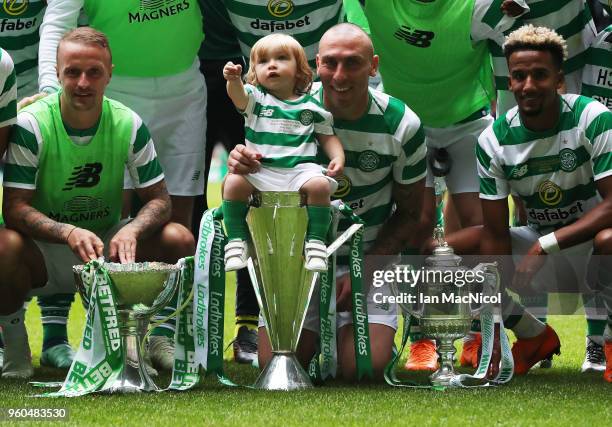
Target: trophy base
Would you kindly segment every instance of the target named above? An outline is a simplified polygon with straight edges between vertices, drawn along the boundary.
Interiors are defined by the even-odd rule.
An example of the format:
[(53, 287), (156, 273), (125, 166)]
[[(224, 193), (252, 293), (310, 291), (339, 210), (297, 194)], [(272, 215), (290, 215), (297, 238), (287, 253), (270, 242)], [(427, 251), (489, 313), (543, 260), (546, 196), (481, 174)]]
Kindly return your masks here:
[(255, 388), (265, 390), (280, 390), (285, 391), (300, 390), (314, 387), (307, 373), (301, 366), (294, 353), (273, 353), (273, 357), (261, 373), (254, 385)]
[(438, 386), (447, 388), (452, 387), (456, 386), (451, 384), (452, 379), (458, 375), (453, 372), (441, 372), (437, 371), (429, 377), (433, 386)]
[(138, 370), (131, 367), (129, 368), (125, 367), (118, 378), (106, 389), (105, 388), (104, 393), (113, 394), (138, 393), (141, 392), (152, 392), (159, 391), (159, 389), (153, 382), (146, 372), (138, 374)]

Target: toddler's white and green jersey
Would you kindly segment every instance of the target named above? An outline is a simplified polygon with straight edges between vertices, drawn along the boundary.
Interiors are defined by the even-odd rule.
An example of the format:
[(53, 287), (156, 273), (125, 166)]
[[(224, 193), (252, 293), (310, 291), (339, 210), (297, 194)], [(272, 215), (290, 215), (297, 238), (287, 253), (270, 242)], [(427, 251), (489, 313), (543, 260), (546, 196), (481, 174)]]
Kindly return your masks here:
[(481, 134), (476, 151), (480, 184), (480, 198), (490, 200), (506, 199), (511, 193), (519, 196), (525, 204), (529, 225), (538, 231), (548, 232), (573, 222), (593, 208), (600, 201), (595, 182), (612, 174), (612, 113), (600, 103), (590, 98), (578, 95), (561, 95), (560, 100), (561, 115), (556, 128), (543, 132), (533, 132), (522, 125), (518, 109), (514, 107)]
[(321, 37), (328, 29), (344, 20), (343, 4), (342, 0), (295, 0), (285, 1), (235, 0), (223, 0), (235, 29), (244, 57), (249, 58), (251, 48), (257, 40), (265, 36), (276, 32), (290, 34), (304, 47), (311, 68), (316, 69), (315, 57), (318, 51), (318, 44)]
[(0, 86), (1, 90), (0, 95), (0, 128), (14, 124), (16, 121), (17, 112), (16, 103), (17, 89), (16, 78), (13, 61), (8, 53), (4, 50), (0, 48)]
[(594, 98), (603, 104), (612, 111), (612, 25), (601, 31), (589, 49), (585, 67), (583, 71), (582, 94)]
[[(568, 49), (568, 57), (563, 66), (567, 93), (580, 93), (581, 79), (587, 49), (595, 38), (596, 32), (590, 11), (584, 0), (514, 0), (519, 4), (528, 6), (528, 11), (516, 18), (511, 26), (505, 25), (499, 28), (503, 32), (502, 36), (490, 37), (489, 42), (489, 48), (492, 54), (497, 94), (497, 113), (499, 117), (516, 105), (514, 95), (508, 90), (509, 74), (506, 58), (503, 54), (502, 47), (504, 36), (524, 25), (529, 24), (551, 28), (560, 34), (566, 40)], [(500, 1), (485, 0), (491, 3), (491, 7), (482, 18), (483, 23), (493, 27), (500, 20), (503, 13), (500, 9)]]
[(120, 221), (124, 171), (126, 166), (137, 189), (147, 187), (164, 179), (149, 132), (138, 115), (117, 101), (104, 98), (102, 114), (98, 123), (94, 128), (80, 132), (69, 128), (61, 119), (58, 93), (42, 99), (20, 111), (17, 120), (17, 125), (11, 135), (5, 173), (4, 186), (35, 191), (31, 205), (56, 221), (73, 224), (94, 231), (108, 229)]
[(4, 1), (0, 11), (0, 47), (8, 51), (14, 61), (17, 78), (17, 87), (19, 99), (37, 93), (39, 32), (39, 28), (43, 20), (46, 6), (46, 0), (25, 0), (21, 1)]
[(316, 163), (317, 141), (314, 134), (333, 135), (332, 120), (331, 114), (323, 108), (320, 102), (309, 94), (305, 94), (295, 100), (281, 100), (268, 93), (262, 88), (247, 84), (245, 88), (248, 95), (248, 103), (243, 113), (245, 117), (245, 145), (264, 155), (261, 161), (263, 166), (285, 168), (289, 168), (302, 163)]
[[(344, 148), (346, 161), (343, 176), (336, 178), (339, 185), (333, 197), (342, 200), (359, 216), (365, 221), (364, 242), (366, 250), (374, 242), (383, 224), (393, 212), (392, 188), (394, 183), (409, 185), (423, 179), (426, 174), (426, 151), (423, 128), (419, 119), (414, 112), (398, 99), (374, 89), (369, 88), (369, 107), (365, 115), (356, 121), (334, 120), (334, 128)], [(338, 263), (344, 265), (348, 265), (348, 245), (339, 248)], [(314, 83), (312, 94), (323, 103), (323, 90), (320, 83)], [(348, 221), (340, 220), (339, 231), (347, 229), (350, 225)], [(320, 163), (327, 163), (323, 153), (319, 153)]]

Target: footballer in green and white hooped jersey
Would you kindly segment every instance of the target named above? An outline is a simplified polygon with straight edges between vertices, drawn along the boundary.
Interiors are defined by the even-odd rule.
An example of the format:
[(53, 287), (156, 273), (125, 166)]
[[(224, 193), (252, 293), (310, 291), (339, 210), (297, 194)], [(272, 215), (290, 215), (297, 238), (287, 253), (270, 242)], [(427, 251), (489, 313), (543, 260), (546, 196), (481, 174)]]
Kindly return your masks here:
[(583, 72), (582, 83), (582, 94), (594, 98), (603, 104), (612, 111), (612, 24), (600, 32), (588, 51), (586, 62)]
[(11, 2), (5, 1), (0, 9), (0, 47), (6, 50), (11, 56), (15, 64), (17, 80), (18, 99), (33, 95), (38, 92), (38, 62), (39, 30), (45, 12), (47, 0), (26, 0), (19, 2), (15, 1)]

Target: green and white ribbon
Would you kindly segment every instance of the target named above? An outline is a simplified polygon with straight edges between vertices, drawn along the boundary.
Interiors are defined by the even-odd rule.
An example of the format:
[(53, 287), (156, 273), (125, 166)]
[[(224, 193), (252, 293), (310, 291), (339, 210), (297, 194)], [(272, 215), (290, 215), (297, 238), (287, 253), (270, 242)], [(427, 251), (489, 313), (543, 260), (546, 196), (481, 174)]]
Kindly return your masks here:
[[(479, 365), (474, 375), (462, 374), (458, 375), (451, 380), (451, 385), (459, 387), (478, 387), (495, 385), (507, 383), (512, 378), (514, 369), (514, 363), (508, 337), (503, 326), (503, 322), (501, 314), (501, 310), (499, 306), (492, 307), (488, 305), (480, 314), (481, 329), (482, 337), (482, 351)], [(487, 371), (492, 358), (496, 325), (498, 326), (500, 337), (501, 357), (498, 375), (493, 379), (485, 379)]]
[(194, 279), (193, 314), (192, 320), (195, 349), (195, 363), (204, 368), (207, 374), (215, 373), (221, 381), (229, 385), (233, 384), (223, 376), (223, 347), (225, 288), (224, 248), (226, 240), (222, 222), (222, 209), (209, 209), (203, 215), (200, 226), (200, 236), (196, 250)]
[(367, 300), (364, 291), (363, 276), (364, 272), (363, 251), (363, 226), (351, 238), (349, 259), (351, 280), (352, 308), (353, 325), (355, 348), (357, 375), (357, 379), (360, 380), (365, 377), (373, 379), (373, 371), (371, 359), (371, 351), (369, 333), (369, 326), (367, 308)]
[[(327, 272), (321, 273), (319, 277), (319, 308), (320, 330), (320, 349), (314, 356), (309, 365), (308, 373), (314, 383), (320, 383), (328, 378), (335, 378), (337, 374), (338, 356), (337, 358), (336, 315), (336, 254), (334, 250), (329, 257), (328, 268)], [(336, 207), (332, 207), (332, 222), (329, 229), (328, 236), (328, 242), (333, 240), (336, 237), (339, 218)]]
[(89, 291), (89, 303), (87, 312), (86, 323), (81, 343), (66, 378), (59, 391), (41, 395), (40, 397), (73, 397), (106, 390), (112, 385), (122, 370), (123, 349), (121, 343), (117, 315), (115, 290), (110, 278), (101, 261), (93, 260), (85, 265), (82, 274), (82, 279), (85, 286)]
[[(346, 204), (341, 204), (338, 209), (343, 216), (352, 220), (353, 224), (332, 244), (328, 248), (328, 256), (333, 256), (328, 271), (320, 275), (320, 299), (319, 303), (320, 333), (320, 350), (311, 361), (309, 368), (309, 374), (316, 383), (331, 377), (336, 377), (337, 371), (336, 302), (336, 285), (335, 262), (335, 251), (350, 237), (349, 268), (351, 279), (351, 291), (354, 340), (358, 381), (364, 377), (373, 378), (367, 307), (367, 300), (364, 290), (363, 280), (364, 268), (363, 245), (363, 222)], [(330, 228), (330, 241), (336, 237), (337, 221), (335, 217)]]

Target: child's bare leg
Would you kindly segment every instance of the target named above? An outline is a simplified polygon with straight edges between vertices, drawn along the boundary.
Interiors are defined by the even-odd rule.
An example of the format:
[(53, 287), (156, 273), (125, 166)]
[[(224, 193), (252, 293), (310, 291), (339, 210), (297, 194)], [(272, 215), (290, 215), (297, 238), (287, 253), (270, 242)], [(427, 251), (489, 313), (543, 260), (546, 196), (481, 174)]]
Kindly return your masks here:
[(247, 203), (249, 196), (254, 192), (254, 187), (242, 176), (234, 174), (230, 174), (226, 176), (223, 187), (223, 199), (222, 206), (225, 225), (229, 241), (225, 249), (225, 263), (226, 271), (234, 271), (245, 267), (248, 258), (247, 241), (249, 237), (248, 226), (246, 220), (246, 216), (248, 209)]
[(327, 267), (326, 256), (326, 249), (325, 244), (330, 223), (331, 217), (329, 181), (323, 177), (317, 177), (309, 180), (299, 189), (301, 193), (306, 194), (307, 198), (308, 225), (306, 239), (307, 241), (305, 249), (306, 261), (306, 268), (315, 271), (326, 271)]
[(223, 200), (240, 201), (247, 203), (249, 197), (254, 191), (253, 185), (243, 176), (229, 173), (226, 177), (223, 184)]
[(330, 195), (331, 197), (329, 182), (325, 177), (315, 177), (304, 183), (300, 189), (300, 193), (307, 195), (307, 202), (308, 206), (330, 206)]

